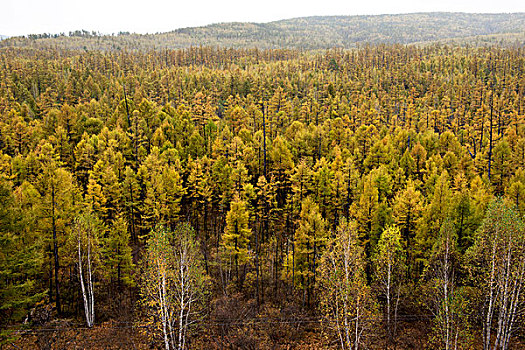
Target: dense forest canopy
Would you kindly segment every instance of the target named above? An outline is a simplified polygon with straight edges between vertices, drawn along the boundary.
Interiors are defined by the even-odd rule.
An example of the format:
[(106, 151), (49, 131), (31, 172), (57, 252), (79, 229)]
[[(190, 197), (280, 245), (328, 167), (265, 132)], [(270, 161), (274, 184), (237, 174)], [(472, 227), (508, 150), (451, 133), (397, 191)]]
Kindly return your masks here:
[(0, 47), (60, 48), (82, 50), (155, 50), (185, 48), (203, 46), (217, 46), (230, 48), (291, 49), (323, 50), (333, 48), (354, 48), (359, 45), (368, 44), (425, 44), (439, 42), (466, 44), (478, 46), (491, 45), (523, 46), (525, 42), (525, 13), (495, 14), (481, 14), (436, 12), (408, 14), (364, 16), (321, 16), (296, 18), (264, 23), (222, 23), (199, 27), (178, 29), (171, 32), (151, 34), (131, 34), (127, 32), (121, 32), (116, 35), (103, 35), (93, 31), (77, 30), (66, 34), (38, 34), (11, 38), (0, 43)]
[[(88, 327), (104, 324), (121, 336), (122, 347), (153, 342), (167, 348), (272, 348), (304, 345), (348, 348), (397, 346), (401, 348), (503, 348), (523, 342), (525, 239), (523, 216), (525, 212), (525, 51), (521, 48), (466, 48), (437, 45), (424, 46), (373, 45), (351, 50), (333, 49), (318, 53), (293, 50), (199, 48), (135, 52), (21, 48), (0, 49), (0, 321), (5, 330), (1, 335), (10, 342), (18, 335), (18, 345), (34, 341), (42, 346), (65, 347), (64, 338), (38, 334), (37, 327), (66, 327), (84, 320)], [(25, 321), (31, 332), (16, 331), (10, 326)], [(114, 346), (92, 340), (90, 347)], [(134, 327), (142, 332), (121, 333)], [(113, 321), (126, 326), (110, 328)]]

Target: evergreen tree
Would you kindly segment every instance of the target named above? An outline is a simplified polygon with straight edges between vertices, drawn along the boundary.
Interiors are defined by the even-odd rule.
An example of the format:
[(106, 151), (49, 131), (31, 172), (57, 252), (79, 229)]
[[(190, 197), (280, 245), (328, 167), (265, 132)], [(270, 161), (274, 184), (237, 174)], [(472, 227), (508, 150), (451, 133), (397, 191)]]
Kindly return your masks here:
[(293, 266), (292, 273), (293, 282), (303, 291), (303, 303), (310, 304), (314, 287), (316, 282), (317, 271), (321, 254), (326, 244), (327, 234), (325, 227), (325, 222), (320, 213), (319, 207), (311, 197), (307, 197), (303, 203), (300, 215), (297, 229), (294, 238), (294, 250), (291, 258)]
[(65, 230), (71, 221), (75, 208), (79, 203), (73, 177), (68, 171), (60, 167), (55, 158), (54, 150), (51, 145), (45, 144), (42, 151), (41, 160), (43, 170), (38, 179), (37, 188), (40, 194), (40, 205), (39, 209), (40, 228), (45, 236), (49, 246), (49, 261), (48, 259), (49, 273), (50, 293), (56, 303), (57, 310), (60, 315), (61, 312), (61, 300), (59, 279), (60, 269), (60, 251), (66, 240)]
[[(246, 208), (246, 203), (236, 196), (230, 205), (230, 209), (227, 214), (226, 219), (226, 226), (221, 241), (221, 246), (224, 252), (224, 263), (227, 271), (231, 271), (232, 265), (235, 270), (235, 275), (239, 288), (242, 288), (248, 264), (251, 260), (250, 247), (250, 240), (252, 232), (249, 226), (249, 213)], [(243, 270), (239, 274), (239, 267)]]
[(35, 205), (39, 197), (38, 193), (33, 186), (28, 183), (24, 183), (13, 193), (11, 183), (0, 177), (0, 288), (0, 324), (3, 328), (13, 321), (17, 322), (27, 315), (28, 309), (38, 302), (44, 299), (46, 295), (45, 288), (41, 283), (40, 276), (44, 260), (43, 253), (43, 241), (36, 233), (36, 222), (37, 209)]
[(132, 250), (130, 246), (130, 237), (127, 223), (122, 214), (117, 216), (109, 230), (108, 236), (105, 240), (104, 245), (105, 249), (104, 254), (105, 273), (106, 277), (111, 283), (111, 285), (116, 282), (119, 288), (123, 285), (133, 285), (133, 281), (132, 274), (134, 266), (132, 259)]

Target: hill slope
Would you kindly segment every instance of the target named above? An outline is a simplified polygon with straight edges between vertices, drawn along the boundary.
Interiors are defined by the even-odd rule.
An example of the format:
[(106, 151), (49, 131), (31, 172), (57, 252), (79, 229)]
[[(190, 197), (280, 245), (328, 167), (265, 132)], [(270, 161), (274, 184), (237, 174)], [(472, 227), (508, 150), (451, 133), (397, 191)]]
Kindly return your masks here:
[(172, 32), (142, 35), (136, 34), (123, 34), (112, 36), (93, 36), (87, 32), (78, 31), (76, 36), (33, 36), (29, 38), (11, 38), (2, 42), (0, 46), (54, 46), (81, 49), (101, 49), (105, 50), (122, 49), (140, 49), (179, 48), (204, 45), (239, 48), (279, 48), (324, 49), (334, 47), (350, 48), (362, 43), (397, 43), (401, 44), (424, 43), (447, 40), (453, 40), (460, 43), (476, 43), (483, 44), (492, 43), (491, 40), (476, 40), (478, 36), (495, 37), (495, 43), (523, 43), (525, 36), (525, 13), (499, 14), (434, 13), (416, 13), (410, 14), (368, 16), (333, 16), (296, 18), (266, 23), (223, 23), (199, 27), (179, 29)]

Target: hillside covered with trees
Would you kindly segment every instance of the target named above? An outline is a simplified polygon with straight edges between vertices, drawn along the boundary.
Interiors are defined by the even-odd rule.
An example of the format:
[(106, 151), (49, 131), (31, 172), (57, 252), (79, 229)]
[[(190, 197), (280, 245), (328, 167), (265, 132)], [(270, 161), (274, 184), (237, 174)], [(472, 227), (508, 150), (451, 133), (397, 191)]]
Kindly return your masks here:
[[(3, 47), (0, 51), (0, 322), (2, 343), (8, 348), (241, 348), (245, 349), (328, 348), (509, 349), (523, 347), (525, 304), (525, 51), (521, 48), (465, 48), (437, 45), (423, 46), (371, 45), (352, 50), (334, 49), (323, 51), (200, 48), (130, 52)], [(416, 38), (400, 37), (403, 42), (431, 39), (422, 29)], [(300, 28), (302, 20), (272, 24)], [(323, 18), (305, 19), (322, 27)]]
[(0, 43), (0, 47), (59, 48), (81, 50), (154, 50), (173, 49), (206, 46), (216, 46), (228, 48), (291, 49), (321, 50), (333, 48), (354, 48), (359, 45), (368, 44), (423, 44), (446, 41), (474, 45), (493, 45), (522, 46), (525, 41), (525, 13), (496, 14), (444, 13), (436, 12), (392, 15), (303, 17), (266, 23), (222, 23), (201, 27), (177, 29), (171, 32), (143, 35), (139, 34), (121, 33), (114, 35), (104, 35), (94, 32), (79, 30), (66, 34), (41, 34), (11, 38)]

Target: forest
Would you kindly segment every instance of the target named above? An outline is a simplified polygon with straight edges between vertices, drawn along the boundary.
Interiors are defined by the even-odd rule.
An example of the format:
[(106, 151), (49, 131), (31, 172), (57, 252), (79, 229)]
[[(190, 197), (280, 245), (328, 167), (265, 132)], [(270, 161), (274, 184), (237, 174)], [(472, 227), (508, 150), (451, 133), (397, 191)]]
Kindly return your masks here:
[(34, 34), (9, 38), (0, 42), (0, 47), (47, 48), (57, 49), (125, 51), (171, 49), (205, 46), (245, 49), (259, 48), (266, 49), (324, 50), (334, 48), (348, 49), (367, 44), (416, 44), (425, 45), (431, 43), (478, 46), (494, 45), (503, 46), (525, 46), (525, 13), (472, 14), (465, 13), (431, 12), (427, 13), (363, 16), (322, 16), (302, 17), (263, 23), (234, 22), (213, 24), (200, 27), (181, 28), (170, 32), (150, 34), (142, 34), (123, 32), (106, 35), (93, 31), (77, 30), (59, 34)]
[(213, 47), (132, 51), (97, 51), (56, 48), (4, 47), (0, 50), (0, 340), (7, 349), (93, 348), (236, 349), (520, 349), (525, 345), (525, 48), (463, 47), (442, 45), (410, 46), (388, 44), (313, 52), (291, 49), (232, 49)]

